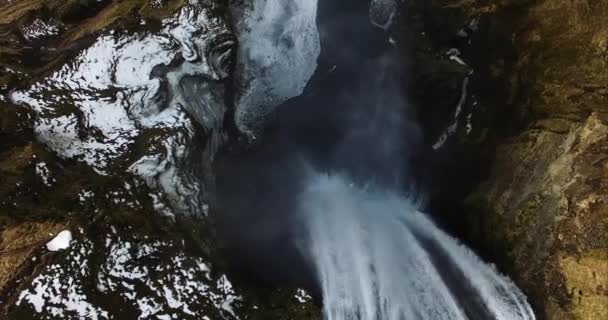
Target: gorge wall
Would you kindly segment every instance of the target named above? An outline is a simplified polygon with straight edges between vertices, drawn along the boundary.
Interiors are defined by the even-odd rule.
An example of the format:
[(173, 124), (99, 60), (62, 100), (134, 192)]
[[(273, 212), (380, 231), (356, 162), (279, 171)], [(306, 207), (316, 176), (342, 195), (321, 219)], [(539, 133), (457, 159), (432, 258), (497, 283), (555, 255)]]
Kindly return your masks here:
[[(410, 7), (411, 27), (418, 31), (418, 74), (423, 85), (414, 89), (435, 92), (449, 87), (458, 96), (457, 84), (463, 76), (457, 65), (436, 67), (450, 57), (437, 55), (455, 46), (459, 51), (458, 59), (465, 61), (473, 71), (469, 88), (468, 116), (461, 116), (462, 124), (444, 151), (451, 162), (436, 180), (451, 183), (457, 187), (437, 192), (439, 198), (449, 199), (446, 205), (463, 204), (464, 209), (452, 224), (472, 243), (497, 261), (529, 295), (541, 317), (549, 319), (600, 319), (608, 316), (608, 164), (606, 156), (608, 129), (608, 1), (461, 1), (414, 1)], [(483, 182), (479, 185), (469, 184), (471, 179)], [(465, 124), (472, 119), (472, 131)]]

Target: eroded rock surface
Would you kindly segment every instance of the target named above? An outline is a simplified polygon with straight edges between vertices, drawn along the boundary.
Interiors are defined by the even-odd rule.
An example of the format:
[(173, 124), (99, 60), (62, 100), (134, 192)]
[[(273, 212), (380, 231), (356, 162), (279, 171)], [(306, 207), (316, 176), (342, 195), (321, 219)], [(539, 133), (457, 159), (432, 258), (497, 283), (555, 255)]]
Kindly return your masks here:
[[(484, 180), (478, 187), (457, 182), (446, 197), (458, 203), (469, 193), (465, 205), (466, 219), (457, 218), (469, 241), (496, 260), (513, 277), (529, 296), (541, 319), (599, 319), (608, 317), (608, 172), (607, 152), (608, 140), (608, 3), (604, 1), (507, 1), (459, 1), (437, 0), (413, 3), (412, 8), (413, 23), (424, 33), (418, 37), (429, 45), (418, 50), (424, 58), (453, 47), (459, 50), (458, 58), (472, 68), (469, 100), (476, 100), (460, 118), (458, 129), (443, 149), (453, 160), (443, 181)], [(474, 178), (488, 164), (487, 175)], [(466, 125), (472, 119), (472, 129)]]

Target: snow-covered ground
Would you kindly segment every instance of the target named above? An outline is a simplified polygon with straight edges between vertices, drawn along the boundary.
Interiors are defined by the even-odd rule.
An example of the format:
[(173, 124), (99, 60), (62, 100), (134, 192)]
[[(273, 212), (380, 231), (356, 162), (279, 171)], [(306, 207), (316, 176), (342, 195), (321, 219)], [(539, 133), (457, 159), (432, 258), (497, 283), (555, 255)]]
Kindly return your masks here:
[[(210, 319), (238, 319), (237, 314), (242, 298), (225, 274), (213, 274), (211, 264), (201, 258), (186, 254), (181, 244), (144, 237), (125, 238), (114, 232), (109, 232), (103, 242), (94, 242), (79, 232), (73, 241), (70, 231), (64, 231), (46, 245), (50, 251), (67, 250), (67, 257), (63, 261), (45, 266), (41, 271), (19, 295), (17, 305), (22, 308), (31, 309), (42, 319), (72, 318), (97, 320), (114, 318), (130, 308), (137, 313), (137, 319), (202, 319), (206, 316)], [(114, 308), (106, 303), (107, 299), (120, 303), (121, 309)]]
[[(235, 41), (224, 19), (213, 12), (213, 5), (208, 1), (192, 1), (172, 17), (163, 20), (161, 31), (129, 33), (110, 30), (100, 35), (93, 44), (49, 76), (26, 89), (10, 92), (10, 101), (27, 106), (36, 112), (35, 131), (38, 139), (62, 157), (83, 161), (102, 175), (121, 174), (127, 170), (141, 177), (152, 188), (162, 193), (173, 208), (182, 213), (204, 214), (204, 189), (200, 178), (192, 177), (188, 162), (194, 151), (190, 147), (199, 142), (196, 135), (203, 135), (192, 120), (201, 125), (207, 139), (214, 141), (218, 139), (213, 132), (220, 130), (225, 113), (224, 88), (220, 83), (226, 78)], [(34, 36), (45, 33), (40, 30), (55, 32), (59, 29), (36, 19), (24, 34)], [(37, 167), (37, 172), (47, 186), (53, 182), (42, 162)], [(211, 163), (218, 142), (208, 143), (209, 149), (205, 151)], [(139, 158), (134, 158), (133, 149), (147, 148), (139, 151)], [(145, 134), (152, 130), (164, 133), (151, 136)]]

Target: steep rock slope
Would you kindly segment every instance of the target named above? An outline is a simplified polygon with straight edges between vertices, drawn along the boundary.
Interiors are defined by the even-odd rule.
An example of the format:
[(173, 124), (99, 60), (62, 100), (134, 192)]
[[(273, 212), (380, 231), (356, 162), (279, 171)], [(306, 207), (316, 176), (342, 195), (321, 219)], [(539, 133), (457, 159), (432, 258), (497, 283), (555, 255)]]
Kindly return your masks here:
[(514, 41), (517, 52), (516, 68), (518, 73), (520, 93), (515, 108), (527, 119), (525, 129), (499, 145), (490, 177), (471, 198), (471, 204), (479, 209), (479, 233), (483, 239), (505, 242), (515, 272), (527, 286), (549, 319), (600, 319), (608, 316), (608, 199), (608, 79), (608, 1), (538, 1), (526, 9)]
[[(457, 181), (473, 177), (482, 168), (488, 167), (480, 185), (449, 189), (447, 198), (457, 202), (466, 197), (464, 205), (466, 218), (459, 226), (465, 230), (467, 239), (483, 252), (500, 262), (499, 266), (511, 274), (527, 293), (535, 305), (540, 317), (550, 319), (599, 319), (608, 317), (608, 93), (608, 2), (588, 0), (574, 1), (549, 0), (527, 1), (462, 1), (436, 0), (415, 3), (410, 7), (413, 26), (425, 33), (418, 36), (423, 44), (418, 50), (424, 56), (456, 46), (462, 54), (457, 56), (472, 68), (469, 101), (474, 100), (475, 109), (471, 108), (472, 130), (467, 130), (466, 117), (461, 116), (461, 125), (445, 151), (452, 161), (443, 179)], [(475, 130), (481, 133), (475, 138)]]

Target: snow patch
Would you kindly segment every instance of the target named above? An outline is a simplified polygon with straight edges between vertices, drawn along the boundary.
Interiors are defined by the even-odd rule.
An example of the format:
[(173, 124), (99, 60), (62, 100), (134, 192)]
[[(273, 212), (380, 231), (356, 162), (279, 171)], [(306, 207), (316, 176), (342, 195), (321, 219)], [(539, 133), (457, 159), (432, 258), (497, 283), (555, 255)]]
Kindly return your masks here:
[(51, 186), (54, 182), (55, 184), (55, 180), (51, 175), (50, 171), (47, 166), (46, 163), (42, 162), (38, 162), (35, 167), (35, 171), (42, 181), (46, 186)]
[(57, 236), (46, 244), (46, 246), (49, 251), (57, 251), (64, 250), (70, 247), (70, 244), (72, 240), (72, 234), (69, 230), (65, 230), (60, 232)]
[(60, 30), (58, 24), (53, 22), (49, 22), (39, 19), (35, 19), (32, 23), (22, 28), (22, 33), (25, 38), (29, 41), (37, 40), (45, 37), (49, 37), (54, 36), (58, 34)]
[(312, 296), (306, 291), (302, 289), (297, 289), (296, 293), (294, 296), (294, 297), (298, 302), (303, 304), (312, 301)]
[(78, 194), (78, 198), (81, 203), (84, 203), (94, 197), (94, 193), (91, 191), (83, 190)]

